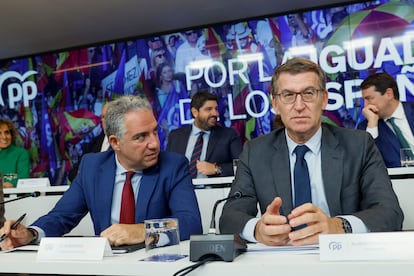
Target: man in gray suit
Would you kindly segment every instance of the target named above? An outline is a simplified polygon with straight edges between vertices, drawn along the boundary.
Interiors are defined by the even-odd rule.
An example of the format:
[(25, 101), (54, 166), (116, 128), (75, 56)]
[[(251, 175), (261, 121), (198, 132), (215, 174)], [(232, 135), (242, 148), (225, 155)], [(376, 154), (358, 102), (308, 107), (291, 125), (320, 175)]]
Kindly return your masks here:
[[(393, 189), (381, 155), (370, 135), (363, 131), (341, 128), (321, 123), (321, 115), (328, 102), (324, 73), (318, 65), (306, 59), (294, 58), (277, 68), (272, 76), (272, 105), (276, 112), (281, 115), (284, 127), (275, 130), (269, 134), (248, 142), (240, 156), (237, 172), (230, 194), (238, 191), (244, 194), (242, 198), (231, 200), (225, 204), (220, 221), (221, 233), (236, 233), (248, 241), (259, 242), (269, 245), (285, 245), (289, 243), (295, 245), (316, 244), (320, 233), (355, 233), (398, 230), (402, 228), (403, 214)], [(304, 203), (297, 204), (297, 197), (306, 189), (295, 186), (305, 177), (296, 178), (296, 146), (305, 145), (308, 149), (304, 157), (307, 168), (310, 199)], [(259, 203), (261, 216), (257, 217), (257, 203)]]

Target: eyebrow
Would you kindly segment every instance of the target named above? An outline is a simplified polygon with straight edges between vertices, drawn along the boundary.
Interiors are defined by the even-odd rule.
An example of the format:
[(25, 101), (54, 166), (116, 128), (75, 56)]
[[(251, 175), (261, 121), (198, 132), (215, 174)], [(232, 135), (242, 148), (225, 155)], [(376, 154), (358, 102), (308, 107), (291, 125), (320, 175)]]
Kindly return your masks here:
[[(140, 132), (133, 135), (132, 134), (132, 138), (136, 138), (142, 136), (148, 135), (151, 131), (146, 131), (144, 132)], [(152, 131), (152, 132), (157, 131), (158, 127), (158, 123), (157, 125)]]

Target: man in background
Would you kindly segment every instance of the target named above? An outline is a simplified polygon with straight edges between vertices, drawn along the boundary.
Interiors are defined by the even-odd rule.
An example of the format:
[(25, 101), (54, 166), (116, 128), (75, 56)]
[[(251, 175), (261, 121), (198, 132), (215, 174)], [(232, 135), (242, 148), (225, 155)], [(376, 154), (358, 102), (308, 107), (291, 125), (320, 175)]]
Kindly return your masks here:
[(240, 138), (237, 134), (234, 129), (217, 125), (218, 113), (218, 100), (216, 95), (206, 92), (198, 92), (192, 97), (191, 106), (191, 111), (194, 121), (192, 125), (188, 125), (172, 131), (169, 135), (168, 139), (167, 150), (179, 153), (186, 156), (190, 163), (190, 172), (193, 178), (197, 178), (217, 176), (229, 176), (233, 175), (233, 159), (238, 159), (240, 153), (242, 149), (242, 144)]
[[(303, 58), (293, 58), (277, 68), (272, 76), (271, 87), (273, 108), (281, 117), (283, 125), (270, 133), (247, 142), (240, 157), (235, 179), (231, 187), (230, 195), (240, 191), (245, 196), (225, 203), (220, 220), (220, 233), (235, 233), (252, 242), (259, 242), (273, 246), (291, 244), (295, 245), (318, 244), (319, 234), (338, 233), (355, 233), (402, 230), (403, 215), (382, 158), (371, 136), (363, 131), (343, 128), (321, 123), (322, 113), (328, 102), (325, 75), (321, 68), (311, 61)], [(259, 203), (262, 217), (257, 217)]]
[(412, 152), (414, 148), (414, 103), (410, 102), (401, 103), (399, 99), (399, 92), (397, 83), (393, 77), (387, 73), (375, 73), (364, 80), (361, 84), (362, 93), (365, 105), (362, 112), (366, 119), (357, 127), (370, 133), (381, 153), (387, 167), (400, 167), (401, 163), (400, 148), (411, 148)]
[(105, 125), (104, 120), (106, 112), (108, 107), (108, 103), (107, 103), (102, 107), (101, 116), (101, 124), (102, 130), (100, 134), (92, 139), (91, 140), (90, 142), (84, 145), (81, 158), (78, 162), (74, 164), (72, 169), (69, 173), (68, 175), (68, 179), (72, 182), (78, 173), (79, 165), (83, 156), (88, 153), (92, 153), (101, 152), (108, 150), (110, 147), (110, 145), (107, 138), (105, 134)]
[(50, 212), (46, 215), (39, 218), (28, 228), (21, 224), (14, 230), (10, 229), (15, 220), (6, 221), (0, 233), (9, 235), (0, 245), (2, 249), (9, 249), (37, 241), (42, 237), (52, 237), (61, 236), (71, 231), (89, 211), (93, 223), (95, 234), (99, 236), (108, 238), (111, 245), (133, 244), (143, 242), (145, 237), (144, 220), (171, 217), (178, 219), (180, 236), (181, 240), (189, 239), (191, 234), (201, 234), (202, 230), (200, 214), (198, 205), (188, 168), (188, 162), (184, 157), (178, 154), (169, 152), (160, 152), (160, 144), (157, 132), (157, 124), (148, 101), (139, 97), (129, 96), (123, 96), (109, 103), (105, 118), (105, 132), (113, 150), (85, 155), (82, 159), (78, 175), (68, 189)]

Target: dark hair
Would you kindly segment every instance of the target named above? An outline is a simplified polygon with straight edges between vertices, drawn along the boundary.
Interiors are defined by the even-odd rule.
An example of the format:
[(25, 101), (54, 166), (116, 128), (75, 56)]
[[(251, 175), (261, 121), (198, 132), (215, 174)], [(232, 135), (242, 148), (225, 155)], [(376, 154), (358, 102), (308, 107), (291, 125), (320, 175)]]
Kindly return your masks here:
[(276, 68), (273, 74), (271, 82), (271, 91), (272, 95), (276, 95), (278, 92), (278, 81), (281, 74), (284, 73), (295, 75), (300, 73), (313, 72), (318, 75), (320, 89), (325, 90), (326, 88), (326, 83), (325, 74), (323, 70), (319, 66), (319, 65), (308, 59), (297, 57), (289, 60), (285, 63)]
[(218, 99), (216, 95), (205, 91), (201, 91), (194, 94), (194, 96), (192, 98), (190, 107), (198, 110), (208, 101), (216, 101), (218, 104)]
[(11, 143), (15, 145), (16, 145), (17, 134), (17, 130), (12, 121), (1, 118), (0, 119), (0, 126), (5, 125), (7, 126), (9, 131), (10, 131), (11, 137)]
[(382, 96), (383, 95), (384, 95), (387, 89), (390, 88), (393, 90), (394, 98), (399, 101), (399, 92), (396, 80), (395, 80), (390, 74), (386, 73), (381, 72), (383, 73), (376, 73), (366, 78), (360, 85), (361, 89), (366, 89), (371, 87), (374, 86), (376, 91), (380, 92)]

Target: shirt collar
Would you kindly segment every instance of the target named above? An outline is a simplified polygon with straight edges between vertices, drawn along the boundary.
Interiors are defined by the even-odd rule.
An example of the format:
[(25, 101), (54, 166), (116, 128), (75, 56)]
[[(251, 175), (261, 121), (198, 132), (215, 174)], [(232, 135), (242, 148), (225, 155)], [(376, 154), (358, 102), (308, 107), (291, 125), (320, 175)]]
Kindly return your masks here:
[[(312, 153), (316, 154), (320, 151), (321, 145), (322, 129), (320, 126), (319, 128), (315, 134), (303, 145), (305, 145), (309, 148)], [(287, 131), (285, 128), (285, 134), (287, 142), (290, 157), (292, 154), (293, 156), (293, 152), (298, 144), (291, 139), (287, 133)]]
[(193, 123), (192, 127), (192, 131), (191, 135), (198, 137), (199, 133), (203, 131), (204, 133), (209, 135), (211, 132), (211, 130), (205, 131), (207, 130), (203, 130), (199, 128)]
[[(127, 174), (125, 173), (129, 170), (127, 170), (121, 165), (118, 159), (118, 157), (116, 153), (115, 154), (116, 169), (116, 173), (117, 177), (118, 175)], [(137, 174), (138, 175), (142, 175), (142, 170), (138, 170), (134, 172)]]
[(404, 119), (404, 110), (401, 102), (400, 101), (396, 109), (390, 117), (385, 120), (387, 120), (391, 118), (395, 118), (400, 120)]

